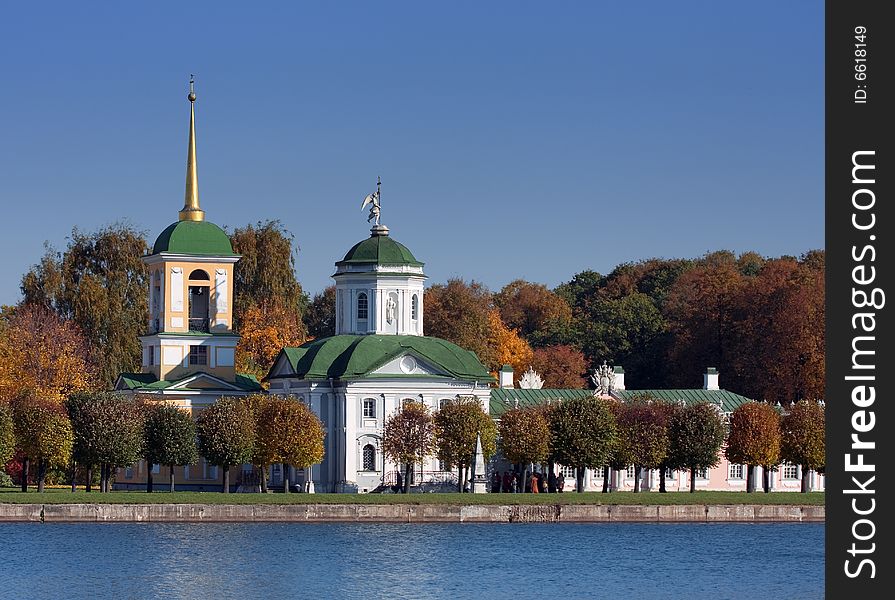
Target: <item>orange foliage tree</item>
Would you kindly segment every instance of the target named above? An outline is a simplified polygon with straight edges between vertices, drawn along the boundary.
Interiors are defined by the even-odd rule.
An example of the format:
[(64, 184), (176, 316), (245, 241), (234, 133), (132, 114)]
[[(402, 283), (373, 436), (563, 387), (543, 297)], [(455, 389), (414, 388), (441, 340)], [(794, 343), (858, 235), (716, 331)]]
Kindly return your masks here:
[(533, 345), (539, 345), (552, 339), (560, 332), (568, 328), (572, 318), (571, 306), (565, 299), (548, 289), (545, 285), (519, 279), (510, 283), (494, 296), (494, 302), (504, 323), (510, 328), (518, 330), (519, 334)]
[(297, 311), (285, 309), (281, 303), (272, 301), (257, 305), (250, 305), (242, 314), (240, 331), (241, 337), (236, 352), (237, 370), (261, 377), (267, 373), (281, 349), (286, 346), (297, 346), (305, 342), (305, 328)]
[(489, 329), (487, 340), (488, 352), (485, 358), (487, 360), (486, 364), (492, 372), (496, 372), (502, 365), (507, 364), (512, 365), (516, 379), (532, 364), (533, 352), (528, 343), (520, 336), (516, 330), (508, 328), (503, 322), (497, 310), (492, 310), (488, 315)]
[(725, 455), (731, 462), (746, 464), (748, 468), (747, 491), (754, 491), (753, 476), (754, 466), (758, 465), (763, 467), (764, 475), (764, 490), (768, 492), (768, 470), (780, 463), (781, 441), (780, 414), (768, 403), (752, 401), (740, 405), (731, 415)]
[(544, 379), (544, 388), (561, 389), (575, 389), (584, 388), (586, 384), (584, 376), (587, 370), (587, 361), (583, 353), (572, 346), (564, 345), (557, 345), (533, 349), (531, 367)]
[(0, 398), (11, 399), (26, 390), (37, 397), (60, 404), (68, 394), (91, 389), (96, 385), (95, 369), (89, 358), (89, 347), (80, 329), (72, 321), (64, 321), (49, 309), (35, 304), (17, 307), (0, 335)]

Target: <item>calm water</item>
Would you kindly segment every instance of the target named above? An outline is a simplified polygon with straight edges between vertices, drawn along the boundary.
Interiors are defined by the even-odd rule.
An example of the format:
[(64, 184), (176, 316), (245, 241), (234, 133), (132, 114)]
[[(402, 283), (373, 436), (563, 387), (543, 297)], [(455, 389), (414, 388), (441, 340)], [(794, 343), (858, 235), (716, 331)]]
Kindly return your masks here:
[(394, 525), (372, 524), (0, 524), (0, 598), (533, 598), (629, 598), (639, 600), (684, 598), (793, 600), (823, 598), (823, 524), (502, 524)]

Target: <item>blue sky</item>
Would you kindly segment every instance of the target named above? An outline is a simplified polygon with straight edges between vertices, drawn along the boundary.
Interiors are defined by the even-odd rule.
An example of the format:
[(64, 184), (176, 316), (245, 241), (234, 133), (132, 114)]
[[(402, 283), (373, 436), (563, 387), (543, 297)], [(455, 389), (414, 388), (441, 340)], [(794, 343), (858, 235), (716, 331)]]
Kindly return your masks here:
[(189, 73), (196, 73), (198, 156), (201, 204), (209, 220), (231, 228), (260, 220), (279, 219), (297, 237), (297, 277), (311, 294), (328, 285), (335, 261), (370, 229), (359, 203), (382, 176), (382, 222), (425, 263), (431, 284), (456, 276), (479, 280), (496, 290), (518, 276), (554, 286), (586, 268), (608, 273), (617, 263), (652, 257), (693, 257), (715, 249), (796, 255), (823, 245), (823, 5), (812, 2), (575, 3), (497, 2), (270, 3), (100, 3), (6, 4), (0, 22), (0, 195), (4, 218), (0, 226), (0, 304), (18, 301), (20, 276), (42, 256), (44, 241), (62, 249), (73, 226), (89, 231), (123, 219), (144, 230), (151, 242), (182, 208), (189, 106), (186, 97)]

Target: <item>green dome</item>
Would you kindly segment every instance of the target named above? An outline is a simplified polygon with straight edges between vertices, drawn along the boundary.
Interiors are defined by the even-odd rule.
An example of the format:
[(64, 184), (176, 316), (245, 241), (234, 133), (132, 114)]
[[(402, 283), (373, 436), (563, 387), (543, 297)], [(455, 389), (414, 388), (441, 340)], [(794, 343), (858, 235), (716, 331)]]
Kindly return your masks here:
[(152, 254), (166, 253), (200, 255), (212, 255), (235, 256), (232, 246), (228, 235), (219, 227), (211, 222), (183, 220), (173, 223), (160, 234), (154, 244)]
[(337, 262), (336, 266), (356, 264), (399, 265), (423, 266), (424, 265), (414, 257), (408, 248), (386, 235), (374, 235), (355, 245), (348, 251), (343, 259)]
[(315, 380), (336, 379), (340, 380), (362, 378), (386, 363), (406, 353), (411, 352), (446, 372), (453, 378), (491, 382), (493, 378), (474, 353), (440, 338), (408, 335), (339, 335), (311, 341), (299, 347), (286, 347), (283, 351), (294, 373), (287, 376)]

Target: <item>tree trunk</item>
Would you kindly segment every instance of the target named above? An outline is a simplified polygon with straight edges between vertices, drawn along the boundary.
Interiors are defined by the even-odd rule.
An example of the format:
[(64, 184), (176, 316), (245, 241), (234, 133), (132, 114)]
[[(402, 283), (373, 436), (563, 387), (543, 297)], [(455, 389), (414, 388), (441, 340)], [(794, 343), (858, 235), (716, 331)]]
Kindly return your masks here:
[(603, 480), (602, 493), (607, 493), (610, 491), (609, 482), (609, 476), (610, 466), (603, 466)]
[(260, 465), (260, 480), (261, 492), (266, 494), (268, 492), (267, 481), (267, 472), (268, 470), (266, 465)]
[(576, 467), (576, 490), (579, 494), (584, 492), (584, 469), (581, 467)]
[(86, 477), (87, 481), (85, 486), (86, 492), (91, 492), (92, 490), (93, 469), (93, 465), (89, 465), (87, 468)]
[(638, 465), (634, 465), (634, 470), (635, 475), (634, 482), (634, 486), (633, 493), (640, 493), (640, 483), (641, 479), (642, 467)]
[(173, 465), (169, 465), (169, 481), (170, 491), (172, 494), (175, 490), (175, 475), (174, 471), (175, 465), (171, 464)]
[(663, 465), (660, 468), (660, 472), (659, 493), (667, 493), (666, 486), (666, 469)]
[(71, 491), (72, 493), (76, 492), (77, 486), (77, 464), (73, 459), (71, 462)]
[(104, 494), (106, 490), (105, 485), (105, 463), (100, 463), (99, 468), (100, 466), (100, 473), (99, 492)]
[(147, 486), (146, 491), (149, 493), (153, 492), (153, 464), (147, 461)]
[(47, 467), (46, 459), (40, 459), (38, 462), (38, 482), (37, 480), (38, 490), (36, 490), (40, 493), (44, 492), (45, 483)]
[(463, 483), (463, 478), (464, 468), (462, 465), (458, 465), (458, 492), (462, 493), (464, 490)]
[(762, 475), (762, 481), (763, 489), (764, 493), (770, 493), (769, 478), (769, 470), (770, 470), (768, 466), (763, 466)]
[(229, 473), (229, 465), (220, 465), (223, 470), (223, 476), (222, 493), (229, 493), (230, 482)]
[(809, 491), (810, 475), (810, 470), (803, 465), (802, 468), (801, 493), (806, 493)]
[(401, 493), (405, 494), (409, 493), (410, 481), (411, 476), (413, 468), (413, 463), (409, 463), (405, 465), (404, 478)]
[(696, 489), (696, 469), (691, 467), (690, 472), (690, 493), (695, 493)]
[(289, 466), (284, 463), (282, 467), (283, 471), (284, 487), (284, 493), (290, 493), (289, 470)]
[(27, 492), (29, 472), (30, 468), (30, 461), (26, 456), (22, 462), (22, 471), (21, 492)]
[(749, 464), (747, 467), (747, 493), (751, 493), (755, 491), (754, 472), (754, 465)]

